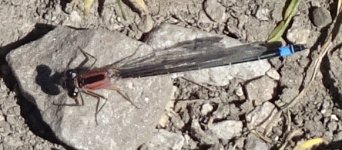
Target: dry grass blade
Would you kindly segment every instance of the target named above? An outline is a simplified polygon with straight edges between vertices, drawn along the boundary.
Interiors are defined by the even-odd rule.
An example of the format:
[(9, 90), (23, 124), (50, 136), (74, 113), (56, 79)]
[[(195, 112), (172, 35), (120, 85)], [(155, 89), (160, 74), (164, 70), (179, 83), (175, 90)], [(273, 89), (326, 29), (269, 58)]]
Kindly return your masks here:
[(297, 11), (298, 5), (299, 7), (300, 0), (292, 0), (289, 5), (288, 8), (287, 8), (284, 16), (285, 20), (292, 19), (292, 18), (295, 14)]
[(134, 6), (136, 7), (140, 10), (142, 14), (148, 14), (149, 11), (148, 10), (147, 6), (144, 1), (145, 0), (131, 0), (133, 4), (137, 4)]
[(294, 15), (296, 14), (298, 6), (299, 6), (300, 0), (292, 0), (286, 10), (284, 16), (284, 18), (272, 32), (269, 37), (268, 42), (270, 42), (279, 41), (287, 28)]
[(126, 20), (127, 20), (126, 14), (122, 6), (122, 0), (117, 0), (118, 5), (123, 19)]
[(294, 149), (295, 150), (308, 150), (313, 149), (313, 147), (318, 145), (327, 143), (327, 141), (325, 139), (321, 138), (313, 138), (315, 139), (311, 139), (306, 141), (302, 143), (297, 145)]
[(91, 7), (94, 2), (94, 0), (84, 0), (84, 14), (87, 15), (89, 14)]

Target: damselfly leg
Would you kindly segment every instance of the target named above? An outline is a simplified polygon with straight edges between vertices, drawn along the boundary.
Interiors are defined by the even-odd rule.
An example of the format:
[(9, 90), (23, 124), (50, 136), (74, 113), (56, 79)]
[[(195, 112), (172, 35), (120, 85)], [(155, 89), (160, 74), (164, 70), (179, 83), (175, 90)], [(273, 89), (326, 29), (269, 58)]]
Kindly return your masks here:
[[(96, 108), (95, 113), (95, 121), (98, 126), (98, 122), (97, 115), (101, 110), (103, 108), (107, 101), (107, 98), (101, 95), (90, 90), (84, 89), (82, 89), (82, 92), (87, 94), (88, 95), (93, 96), (91, 97), (97, 98)], [(99, 107), (99, 103), (100, 105), (101, 98), (105, 100), (103, 104), (102, 104), (100, 108)]]
[[(81, 52), (84, 57), (84, 61), (83, 59), (82, 61), (76, 68), (76, 69), (85, 68), (85, 65), (89, 60), (89, 58), (90, 58), (94, 59), (93, 63), (88, 67), (86, 67), (86, 68), (90, 69), (94, 67), (94, 66), (97, 61), (96, 57), (95, 57), (82, 49), (82, 48), (78, 46), (79, 51)], [(76, 59), (77, 56), (73, 57), (72, 57), (68, 63), (67, 66), (67, 70), (70, 70), (70, 66), (72, 62)]]
[[(95, 114), (95, 121), (98, 125), (97, 115), (102, 109), (105, 105), (107, 101), (107, 98), (95, 92), (95, 90), (104, 89), (114, 90), (115, 91), (126, 100), (135, 107), (138, 108), (129, 97), (127, 93), (124, 92), (115, 86), (112, 81), (117, 80), (117, 69), (110, 65), (99, 68), (93, 68), (97, 60), (96, 58), (79, 47), (80, 51), (85, 58), (75, 69), (69, 69), (70, 65), (75, 58), (71, 59), (67, 66), (68, 70), (65, 73), (65, 87), (68, 91), (68, 95), (75, 100), (75, 104), (59, 104), (66, 106), (80, 106), (84, 105), (82, 93), (86, 94), (97, 99)], [(84, 67), (90, 59), (94, 59), (93, 63), (88, 67)], [(101, 98), (105, 100), (103, 104), (100, 107)], [(80, 97), (82, 103), (80, 105), (78, 97)], [(134, 53), (128, 57), (130, 57), (136, 54)]]
[(137, 108), (139, 109), (141, 108), (137, 106), (130, 98), (127, 93), (120, 89), (120, 88), (112, 86), (111, 88), (106, 88), (109, 90), (114, 90), (115, 91), (126, 100), (132, 105)]

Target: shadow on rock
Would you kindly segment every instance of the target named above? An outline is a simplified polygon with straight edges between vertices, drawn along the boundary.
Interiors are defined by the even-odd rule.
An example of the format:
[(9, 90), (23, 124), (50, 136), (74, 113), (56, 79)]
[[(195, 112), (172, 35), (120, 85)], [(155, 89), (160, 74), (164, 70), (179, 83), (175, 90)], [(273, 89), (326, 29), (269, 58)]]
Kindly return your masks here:
[(31, 42), (32, 41), (36, 40), (42, 37), (50, 31), (54, 29), (55, 27), (50, 25), (42, 24), (36, 24), (34, 29), (24, 37), (23, 38), (16, 41), (0, 47), (0, 61), (1, 67), (0, 74), (4, 79), (4, 81), (7, 87), (12, 91), (13, 91), (16, 84), (15, 78), (14, 77), (11, 72), (5, 59), (7, 54), (11, 51), (21, 46)]
[[(0, 75), (3, 79), (7, 88), (11, 90), (16, 92), (17, 98), (17, 102), (21, 109), (21, 115), (25, 120), (30, 130), (35, 134), (51, 142), (62, 145), (65, 149), (75, 149), (71, 147), (60, 141), (52, 131), (51, 129), (43, 120), (39, 110), (32, 100), (33, 97), (29, 94), (19, 89), (17, 81), (6, 61), (6, 55), (11, 51), (21, 46), (43, 37), (45, 34), (54, 29), (54, 27), (50, 25), (40, 24), (36, 24), (35, 29), (33, 30), (23, 38), (16, 41), (8, 44), (0, 48), (0, 64), (1, 69), (0, 71)], [(42, 90), (47, 93), (52, 95), (56, 95), (59, 91), (57, 86), (55, 83), (59, 77), (58, 73), (50, 76), (51, 72), (47, 66), (42, 65), (37, 67), (37, 71), (40, 75), (37, 78), (38, 82), (37, 83), (42, 86)], [(49, 75), (46, 77), (44, 76)]]
[[(340, 82), (338, 81), (337, 81), (336, 77), (332, 76), (331, 71), (332, 71), (332, 67), (331, 60), (330, 61), (328, 57), (324, 57), (322, 61), (322, 65), (321, 65), (320, 69), (322, 73), (324, 80), (321, 81), (323, 81), (323, 85), (328, 89), (329, 89), (329, 93), (335, 103), (341, 108), (342, 106), (342, 94), (338, 87), (334, 84)], [(342, 48), (342, 44), (341, 44), (337, 46), (331, 51), (333, 52)], [(336, 67), (336, 64), (335, 65)]]
[(60, 88), (59, 90), (58, 85), (61, 85), (60, 82), (63, 76), (63, 74), (57, 72), (52, 75), (51, 76), (52, 71), (49, 67), (43, 64), (36, 67), (37, 74), (36, 79), (36, 83), (41, 86), (41, 90), (45, 93), (49, 95), (58, 95), (60, 92)]
[(41, 137), (46, 140), (50, 141), (50, 142), (58, 144), (69, 150), (72, 150), (76, 148), (74, 148), (67, 145), (58, 139), (52, 130), (49, 125), (44, 122), (39, 110), (35, 104), (34, 104), (29, 100), (28, 99), (33, 97), (27, 94), (23, 94), (18, 96), (18, 104), (20, 105), (21, 109), (21, 115), (25, 120), (28, 126), (33, 133)]

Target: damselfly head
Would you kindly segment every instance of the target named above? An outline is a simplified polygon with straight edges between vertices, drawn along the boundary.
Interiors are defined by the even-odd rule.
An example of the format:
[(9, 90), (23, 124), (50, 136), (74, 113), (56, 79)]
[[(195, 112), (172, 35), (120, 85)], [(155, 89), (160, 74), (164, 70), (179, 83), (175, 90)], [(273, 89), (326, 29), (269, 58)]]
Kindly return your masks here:
[(66, 73), (66, 77), (69, 79), (74, 79), (77, 75), (77, 74), (76, 70), (72, 69), (71, 70), (67, 70)]
[(73, 98), (77, 97), (80, 90), (78, 89), (78, 85), (75, 85), (78, 83), (74, 82), (77, 80), (78, 72), (74, 69), (70, 69), (65, 72), (64, 87), (68, 92), (68, 96), (72, 97)]
[(76, 98), (78, 96), (79, 90), (77, 87), (72, 87), (74, 88), (68, 89), (68, 96), (73, 97), (71, 98)]

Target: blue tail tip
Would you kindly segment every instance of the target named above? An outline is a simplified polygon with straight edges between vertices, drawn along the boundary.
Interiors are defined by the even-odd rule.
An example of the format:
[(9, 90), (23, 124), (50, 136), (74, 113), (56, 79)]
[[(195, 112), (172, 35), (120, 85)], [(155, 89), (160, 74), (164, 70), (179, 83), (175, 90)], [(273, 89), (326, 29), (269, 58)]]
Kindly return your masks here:
[(299, 44), (289, 44), (289, 45), (279, 48), (279, 55), (283, 57), (290, 56), (297, 52), (302, 51), (306, 49), (305, 45)]

